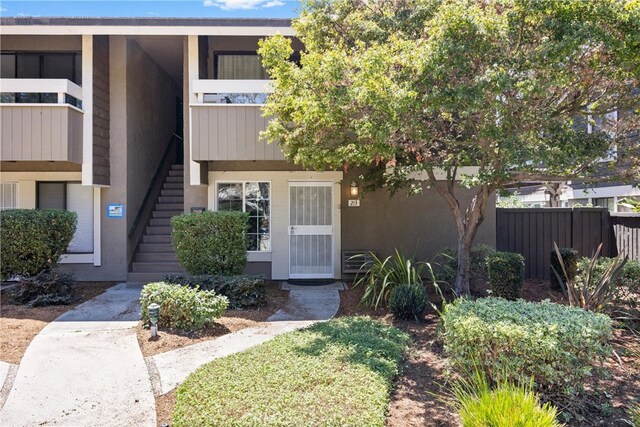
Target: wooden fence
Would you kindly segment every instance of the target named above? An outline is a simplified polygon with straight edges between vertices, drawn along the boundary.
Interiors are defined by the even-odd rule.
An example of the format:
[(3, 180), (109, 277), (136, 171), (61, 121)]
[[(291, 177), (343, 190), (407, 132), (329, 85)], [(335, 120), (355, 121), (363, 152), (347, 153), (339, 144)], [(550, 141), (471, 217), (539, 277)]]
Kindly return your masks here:
[(497, 208), (497, 250), (521, 253), (525, 257), (527, 277), (548, 279), (550, 275), (550, 255), (555, 241), (559, 247), (571, 247), (577, 250), (581, 256), (591, 256), (600, 243), (603, 243), (603, 256), (615, 256), (619, 252), (624, 252), (632, 259), (640, 260), (640, 214), (611, 214), (604, 208), (537, 208), (513, 209)]

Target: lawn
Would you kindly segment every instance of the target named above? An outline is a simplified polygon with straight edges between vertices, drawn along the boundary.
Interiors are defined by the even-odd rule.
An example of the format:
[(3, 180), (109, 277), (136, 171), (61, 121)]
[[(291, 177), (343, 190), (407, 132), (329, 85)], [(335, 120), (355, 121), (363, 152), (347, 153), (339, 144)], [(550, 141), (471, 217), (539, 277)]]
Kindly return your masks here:
[(246, 351), (207, 364), (190, 376), (176, 391), (176, 403), (173, 426), (233, 426), (306, 425), (344, 426), (384, 426), (393, 382), (398, 375), (410, 342), (409, 336), (395, 328), (387, 326), (378, 321), (360, 317), (345, 317), (318, 324), (306, 329), (282, 335), (271, 341)]

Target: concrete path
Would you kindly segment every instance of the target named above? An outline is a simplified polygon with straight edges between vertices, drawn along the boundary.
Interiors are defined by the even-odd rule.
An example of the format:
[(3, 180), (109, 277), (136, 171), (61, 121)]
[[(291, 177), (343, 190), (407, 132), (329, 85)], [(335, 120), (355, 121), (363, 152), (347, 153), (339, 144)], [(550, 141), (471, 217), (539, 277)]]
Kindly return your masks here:
[(283, 285), (283, 289), (290, 289), (289, 297), (284, 307), (272, 315), (264, 325), (245, 329), (213, 339), (146, 358), (156, 395), (161, 395), (170, 391), (185, 380), (192, 372), (202, 365), (218, 358), (242, 351), (267, 341), (278, 335), (308, 326), (318, 321), (331, 319), (337, 312), (340, 305), (339, 290), (344, 289), (343, 283), (338, 282), (332, 285), (313, 287)]
[(0, 413), (0, 426), (62, 425), (67, 426), (156, 426), (155, 402), (146, 366), (136, 338), (135, 327), (139, 319), (139, 298), (141, 286), (122, 284), (111, 288), (101, 295), (76, 307), (45, 327), (33, 340), (24, 355), (5, 404)]

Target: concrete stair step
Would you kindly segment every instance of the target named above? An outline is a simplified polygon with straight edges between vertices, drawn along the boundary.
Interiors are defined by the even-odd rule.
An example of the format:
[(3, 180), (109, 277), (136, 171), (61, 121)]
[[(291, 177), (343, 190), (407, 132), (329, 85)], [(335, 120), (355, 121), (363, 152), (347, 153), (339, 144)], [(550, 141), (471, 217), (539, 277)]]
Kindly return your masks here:
[(179, 272), (183, 270), (178, 262), (133, 262), (131, 266), (132, 266), (132, 272), (153, 273), (163, 273), (167, 274), (173, 272)]
[(165, 235), (170, 236), (172, 228), (169, 226), (147, 226), (145, 231), (145, 235)]
[(184, 197), (182, 196), (162, 196), (158, 197), (158, 203), (178, 203), (183, 204), (184, 202)]
[(169, 182), (165, 182), (163, 188), (164, 189), (180, 189), (184, 191), (184, 183)]
[(184, 196), (184, 190), (185, 189), (182, 188), (178, 189), (165, 189), (161, 190), (161, 197), (179, 197), (183, 198)]
[(135, 256), (135, 262), (177, 262), (176, 254), (172, 252), (159, 252), (155, 253), (141, 252), (137, 252)]
[(183, 176), (167, 176), (165, 179), (165, 183), (179, 183), (183, 184), (184, 180)]
[(180, 176), (178, 177), (183, 177), (184, 175), (184, 171), (181, 169), (177, 170), (170, 170), (169, 172), (169, 176), (173, 177)]
[(171, 166), (171, 170), (182, 170), (184, 169), (184, 165), (182, 164), (172, 164)]
[(155, 211), (165, 211), (169, 210), (169, 211), (173, 210), (174, 211), (178, 210), (182, 211), (184, 206), (182, 203), (156, 203), (155, 207)]
[(171, 226), (171, 218), (151, 218), (149, 222), (150, 227), (151, 226), (161, 226), (166, 227)]
[(181, 210), (177, 211), (167, 210), (163, 210), (161, 211), (155, 211), (152, 213), (152, 217), (155, 218), (170, 218), (174, 216), (178, 216), (184, 212)]
[(174, 250), (172, 243), (140, 243), (138, 247), (138, 253), (152, 253), (173, 252)]
[(129, 272), (128, 274), (127, 281), (130, 283), (142, 283), (157, 282), (163, 280), (166, 275), (171, 274), (180, 274), (185, 273), (182, 271), (177, 271), (173, 272), (149, 272)]
[(172, 243), (172, 239), (170, 233), (169, 235), (163, 234), (146, 234), (142, 236), (142, 243), (162, 243), (166, 244), (166, 243), (170, 244)]

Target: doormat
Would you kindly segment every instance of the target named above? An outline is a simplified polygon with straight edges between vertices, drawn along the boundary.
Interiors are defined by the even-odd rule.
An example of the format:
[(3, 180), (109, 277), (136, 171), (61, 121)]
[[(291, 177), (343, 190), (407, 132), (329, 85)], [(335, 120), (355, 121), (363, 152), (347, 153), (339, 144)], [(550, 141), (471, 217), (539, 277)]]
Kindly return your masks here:
[(292, 279), (287, 281), (290, 285), (303, 286), (320, 286), (329, 285), (335, 283), (335, 279)]

